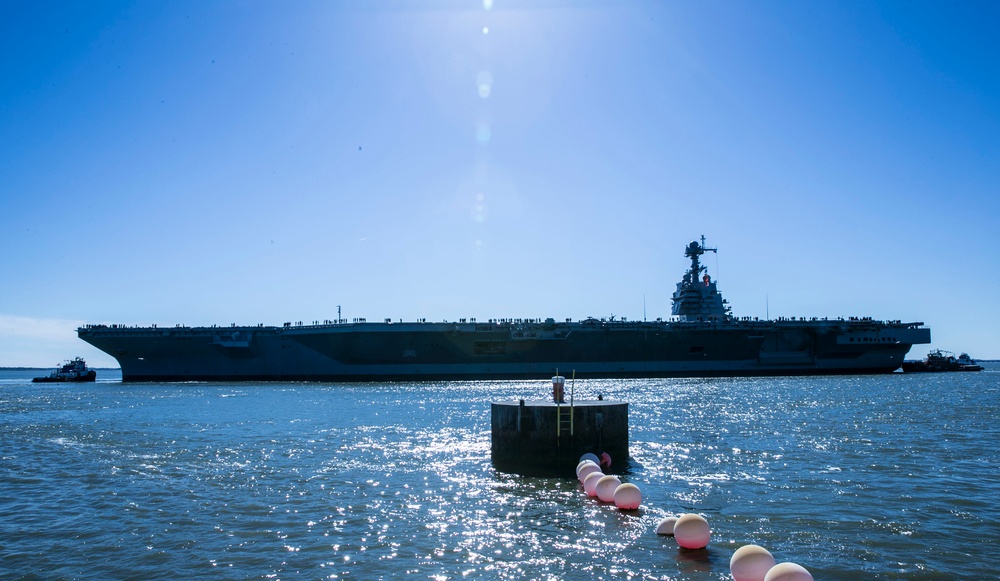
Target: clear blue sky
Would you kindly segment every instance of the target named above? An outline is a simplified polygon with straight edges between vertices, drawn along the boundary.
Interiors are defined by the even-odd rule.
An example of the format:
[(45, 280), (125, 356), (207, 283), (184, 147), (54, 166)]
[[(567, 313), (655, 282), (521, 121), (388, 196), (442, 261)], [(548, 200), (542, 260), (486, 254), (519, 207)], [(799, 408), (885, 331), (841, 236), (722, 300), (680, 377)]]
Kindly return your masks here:
[(593, 1), (39, 2), (0, 3), (0, 366), (50, 366), (79, 353), (98, 366), (116, 362), (75, 337), (79, 323), (227, 325), (334, 319), (340, 304), (344, 318), (454, 320), (465, 317), (668, 317), (671, 293), (687, 265), (683, 246), (703, 234), (720, 252), (706, 261), (737, 316), (861, 316), (926, 322), (934, 343), (910, 351), (914, 358), (934, 347), (1000, 359), (1000, 105), (1000, 2)]

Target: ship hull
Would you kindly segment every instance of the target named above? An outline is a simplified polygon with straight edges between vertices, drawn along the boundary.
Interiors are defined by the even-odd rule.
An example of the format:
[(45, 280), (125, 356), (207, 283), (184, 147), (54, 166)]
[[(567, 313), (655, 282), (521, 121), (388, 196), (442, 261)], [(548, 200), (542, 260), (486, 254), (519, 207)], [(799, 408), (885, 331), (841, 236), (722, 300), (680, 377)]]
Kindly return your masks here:
[(32, 379), (32, 383), (75, 383), (96, 382), (96, 372), (90, 369), (89, 371), (78, 376), (69, 377), (61, 376), (52, 376), (36, 377)]
[(93, 325), (78, 329), (80, 338), (116, 358), (121, 366), (123, 381), (338, 381), (349, 382), (431, 380), (530, 379), (574, 371), (581, 378), (715, 377), (889, 373), (899, 368), (912, 344), (930, 343), (930, 330), (919, 325), (873, 321), (733, 321), (709, 323), (590, 321), (558, 324), (549, 320), (545, 322), (435, 323), (366, 323), (268, 327), (179, 327), (167, 329)]

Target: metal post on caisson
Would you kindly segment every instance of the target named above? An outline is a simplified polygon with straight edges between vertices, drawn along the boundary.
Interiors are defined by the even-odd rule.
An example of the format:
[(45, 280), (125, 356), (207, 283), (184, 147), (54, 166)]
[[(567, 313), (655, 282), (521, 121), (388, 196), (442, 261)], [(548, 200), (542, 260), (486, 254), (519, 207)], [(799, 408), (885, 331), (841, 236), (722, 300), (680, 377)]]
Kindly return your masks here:
[[(572, 373), (571, 389), (570, 398), (570, 406), (572, 410), (574, 402), (575, 380), (575, 368)], [(570, 433), (573, 434), (573, 423), (575, 414), (570, 414)]]

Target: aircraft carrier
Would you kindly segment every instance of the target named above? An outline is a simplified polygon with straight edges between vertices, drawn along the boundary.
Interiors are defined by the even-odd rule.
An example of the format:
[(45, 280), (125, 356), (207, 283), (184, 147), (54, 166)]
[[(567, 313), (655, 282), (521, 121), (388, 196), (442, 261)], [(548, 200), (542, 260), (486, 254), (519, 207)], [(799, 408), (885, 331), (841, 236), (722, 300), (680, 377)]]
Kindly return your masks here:
[(692, 262), (672, 296), (672, 315), (668, 320), (640, 321), (588, 318), (580, 321), (545, 319), (461, 319), (456, 322), (330, 321), (314, 324), (285, 324), (281, 326), (171, 327), (92, 324), (78, 328), (78, 337), (114, 357), (121, 365), (123, 381), (341, 381), (345, 382), (540, 378), (573, 371), (581, 378), (753, 376), (891, 373), (900, 367), (912, 345), (930, 343), (930, 330), (920, 322), (882, 321), (864, 317), (837, 318), (785, 318), (770, 320), (734, 316), (701, 262), (702, 255), (718, 250), (706, 247), (704, 237), (687, 245), (684, 253)]

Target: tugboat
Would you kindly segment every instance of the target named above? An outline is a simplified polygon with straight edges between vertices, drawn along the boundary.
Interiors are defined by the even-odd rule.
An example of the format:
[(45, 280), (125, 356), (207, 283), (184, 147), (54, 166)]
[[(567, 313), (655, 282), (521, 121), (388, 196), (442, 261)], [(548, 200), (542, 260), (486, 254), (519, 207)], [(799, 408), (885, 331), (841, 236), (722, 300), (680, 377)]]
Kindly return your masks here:
[(957, 360), (960, 366), (966, 371), (980, 371), (984, 368), (974, 360), (966, 353), (962, 353), (958, 356)]
[(934, 372), (957, 371), (980, 371), (984, 368), (975, 362), (967, 353), (962, 353), (960, 356), (956, 357), (950, 352), (937, 349), (930, 352), (924, 360), (919, 361), (915, 360), (903, 361), (902, 368), (904, 372)]
[(55, 369), (49, 376), (32, 378), (32, 382), (40, 383), (57, 382), (94, 382), (96, 379), (96, 371), (88, 369), (84, 360), (78, 356), (75, 359), (68, 361)]

